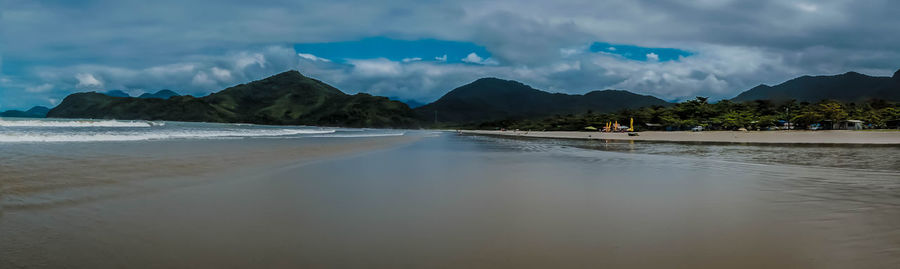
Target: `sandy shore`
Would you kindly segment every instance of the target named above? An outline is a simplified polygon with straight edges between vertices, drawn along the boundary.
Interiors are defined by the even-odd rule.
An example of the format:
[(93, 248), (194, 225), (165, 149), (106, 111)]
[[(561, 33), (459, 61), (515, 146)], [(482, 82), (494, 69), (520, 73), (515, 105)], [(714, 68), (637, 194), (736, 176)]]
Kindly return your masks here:
[(697, 132), (683, 131), (673, 132), (655, 131), (639, 132), (637, 136), (629, 136), (625, 133), (578, 132), (558, 131), (541, 132), (537, 131), (502, 131), (466, 130), (461, 132), (467, 134), (510, 136), (543, 138), (580, 139), (599, 139), (645, 141), (694, 142), (739, 143), (766, 143), (789, 144), (805, 143), (812, 144), (880, 144), (884, 145), (895, 144), (900, 145), (900, 132), (892, 131), (840, 131), (836, 130), (828, 131), (752, 131), (748, 132), (734, 131), (711, 131)]

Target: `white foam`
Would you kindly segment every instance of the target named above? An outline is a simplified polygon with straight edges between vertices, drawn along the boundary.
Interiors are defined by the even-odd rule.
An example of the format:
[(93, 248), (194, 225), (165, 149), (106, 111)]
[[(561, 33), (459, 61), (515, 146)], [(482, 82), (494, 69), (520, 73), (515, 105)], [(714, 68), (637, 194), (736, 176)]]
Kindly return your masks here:
[(336, 132), (333, 130), (309, 130), (287, 129), (268, 129), (264, 130), (228, 130), (206, 131), (181, 131), (159, 132), (116, 132), (94, 133), (79, 133), (75, 132), (63, 133), (0, 133), (0, 143), (4, 142), (8, 143), (23, 142), (89, 142), (112, 141), (137, 141), (156, 140), (179, 139), (200, 139), (242, 137), (262, 137), (283, 136), (307, 134), (323, 134)]
[(53, 120), (6, 120), (0, 119), (0, 127), (142, 127), (163, 126), (164, 122), (136, 121), (97, 120), (67, 120), (63, 121)]

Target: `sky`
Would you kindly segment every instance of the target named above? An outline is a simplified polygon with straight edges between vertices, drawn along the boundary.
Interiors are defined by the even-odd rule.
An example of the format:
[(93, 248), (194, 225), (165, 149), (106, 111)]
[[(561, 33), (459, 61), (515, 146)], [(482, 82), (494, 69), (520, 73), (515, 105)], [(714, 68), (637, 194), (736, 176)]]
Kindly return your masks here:
[(516, 80), (542, 90), (577, 94), (606, 89), (621, 89), (674, 101), (706, 96), (715, 99), (730, 98), (759, 84), (777, 84), (796, 76), (840, 74), (851, 70), (871, 75), (890, 76), (900, 65), (900, 0), (830, 0), (808, 1), (776, 0), (739, 1), (735, 0), (660, 1), (640, 0), (540, 0), (376, 1), (336, 0), (332, 1), (80, 0), (55, 1), (0, 0), (0, 110), (56, 105), (67, 95), (75, 92), (121, 90), (133, 95), (165, 89), (198, 96), (293, 69), (350, 93), (362, 92), (430, 103), (448, 91), (485, 76)]

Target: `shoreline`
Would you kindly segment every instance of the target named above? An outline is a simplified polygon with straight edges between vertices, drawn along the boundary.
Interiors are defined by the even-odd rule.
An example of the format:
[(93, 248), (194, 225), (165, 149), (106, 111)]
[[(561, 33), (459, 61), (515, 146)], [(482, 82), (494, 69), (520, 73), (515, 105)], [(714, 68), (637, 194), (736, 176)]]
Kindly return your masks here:
[(643, 141), (664, 142), (734, 143), (771, 144), (811, 144), (860, 145), (900, 145), (900, 132), (875, 132), (840, 130), (806, 131), (706, 131), (699, 132), (683, 131), (652, 131), (638, 132), (638, 136), (630, 136), (626, 133), (613, 133), (570, 131), (500, 131), (478, 130), (460, 130), (459, 133), (463, 134), (537, 138), (562, 139)]

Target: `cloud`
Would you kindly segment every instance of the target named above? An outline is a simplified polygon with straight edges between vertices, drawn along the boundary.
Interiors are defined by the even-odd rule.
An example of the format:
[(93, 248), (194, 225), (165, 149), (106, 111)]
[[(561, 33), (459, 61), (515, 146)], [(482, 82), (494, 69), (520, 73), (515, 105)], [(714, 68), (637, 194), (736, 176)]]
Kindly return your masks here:
[(75, 79), (76, 78), (78, 82), (76, 86), (76, 87), (83, 88), (98, 88), (103, 86), (103, 83), (99, 80), (92, 74), (84, 73), (80, 73), (75, 75)]
[(475, 53), (470, 53), (464, 58), (460, 60), (463, 62), (470, 63), (474, 63), (481, 64), (483, 61), (484, 60)]
[(659, 55), (651, 52), (651, 53), (646, 54), (646, 59), (649, 61), (654, 62), (658, 62), (659, 60)]
[[(900, 1), (872, 0), (863, 5), (846, 0), (792, 1), (766, 0), (750, 1), (609, 0), (597, 5), (578, 0), (559, 0), (550, 5), (538, 0), (390, 1), (285, 1), (249, 4), (236, 0), (155, 1), (155, 8), (141, 8), (136, 1), (97, 0), (86, 6), (62, 2), (3, 1), (0, 61), (0, 106), (26, 106), (32, 103), (46, 103), (47, 97), (60, 99), (75, 90), (112, 89), (174, 89), (184, 93), (202, 94), (295, 68), (349, 91), (370, 91), (429, 100), (455, 87), (484, 75), (516, 79), (543, 89), (576, 93), (594, 89), (619, 88), (674, 99), (703, 95), (724, 99), (761, 83), (774, 84), (804, 74), (835, 74), (853, 70), (872, 75), (890, 75), (900, 67), (900, 36), (896, 26), (900, 24)], [(436, 40), (466, 43), (484, 50), (441, 51), (413, 55), (356, 57), (354, 62), (342, 62), (342, 58), (294, 48), (295, 44), (318, 44), (359, 40), (379, 36), (396, 40)], [(655, 51), (659, 62), (623, 59), (612, 55), (627, 50), (619, 44), (647, 48), (680, 48), (694, 54), (680, 59)], [(585, 48), (598, 41), (613, 43), (597, 53), (588, 53)], [(27, 89), (48, 83), (54, 88), (34, 94)], [(297, 53), (324, 55), (333, 62), (311, 59)], [(416, 56), (435, 61), (401, 61)], [(651, 60), (650, 52), (634, 54)], [(171, 10), (201, 10), (205, 12), (175, 12)], [(346, 6), (352, 6), (354, 12), (346, 13)], [(464, 53), (477, 52), (472, 59)]]
[(265, 68), (266, 63), (266, 59), (264, 55), (259, 53), (251, 53), (253, 54), (245, 53), (241, 53), (236, 56), (235, 61), (235, 66), (239, 69), (243, 69), (247, 67), (255, 64), (261, 68)]
[(48, 83), (47, 83), (39, 85), (25, 88), (25, 91), (31, 93), (40, 93), (47, 92), (53, 89), (53, 85)]
[(407, 63), (409, 62), (420, 61), (423, 59), (419, 57), (413, 57), (411, 58), (406, 58), (402, 59), (402, 62), (407, 62)]
[(211, 86), (215, 85), (215, 81), (210, 78), (205, 72), (200, 72), (196, 74), (195, 74), (191, 82), (194, 86), (205, 87)]
[(492, 59), (488, 58), (489, 59), (484, 59), (475, 53), (474, 52), (469, 54), (466, 57), (461, 59), (462, 62), (474, 64), (489, 65), (497, 64), (497, 62)]
[(304, 53), (298, 53), (297, 55), (301, 57), (302, 58), (312, 61), (316, 61), (331, 62), (331, 60), (319, 57), (316, 56), (316, 55)]
[(228, 70), (217, 67), (212, 67), (210, 70), (211, 74), (219, 81), (229, 82), (233, 79), (230, 71)]
[(351, 60), (349, 61), (353, 68), (353, 74), (365, 77), (381, 76), (382, 77), (391, 77), (399, 75), (403, 73), (402, 67), (400, 63), (388, 60), (381, 58), (383, 59), (360, 60)]
[(806, 12), (815, 12), (818, 10), (818, 6), (814, 4), (808, 3), (804, 3), (800, 2), (802, 3), (796, 3), (795, 6), (800, 10)]

